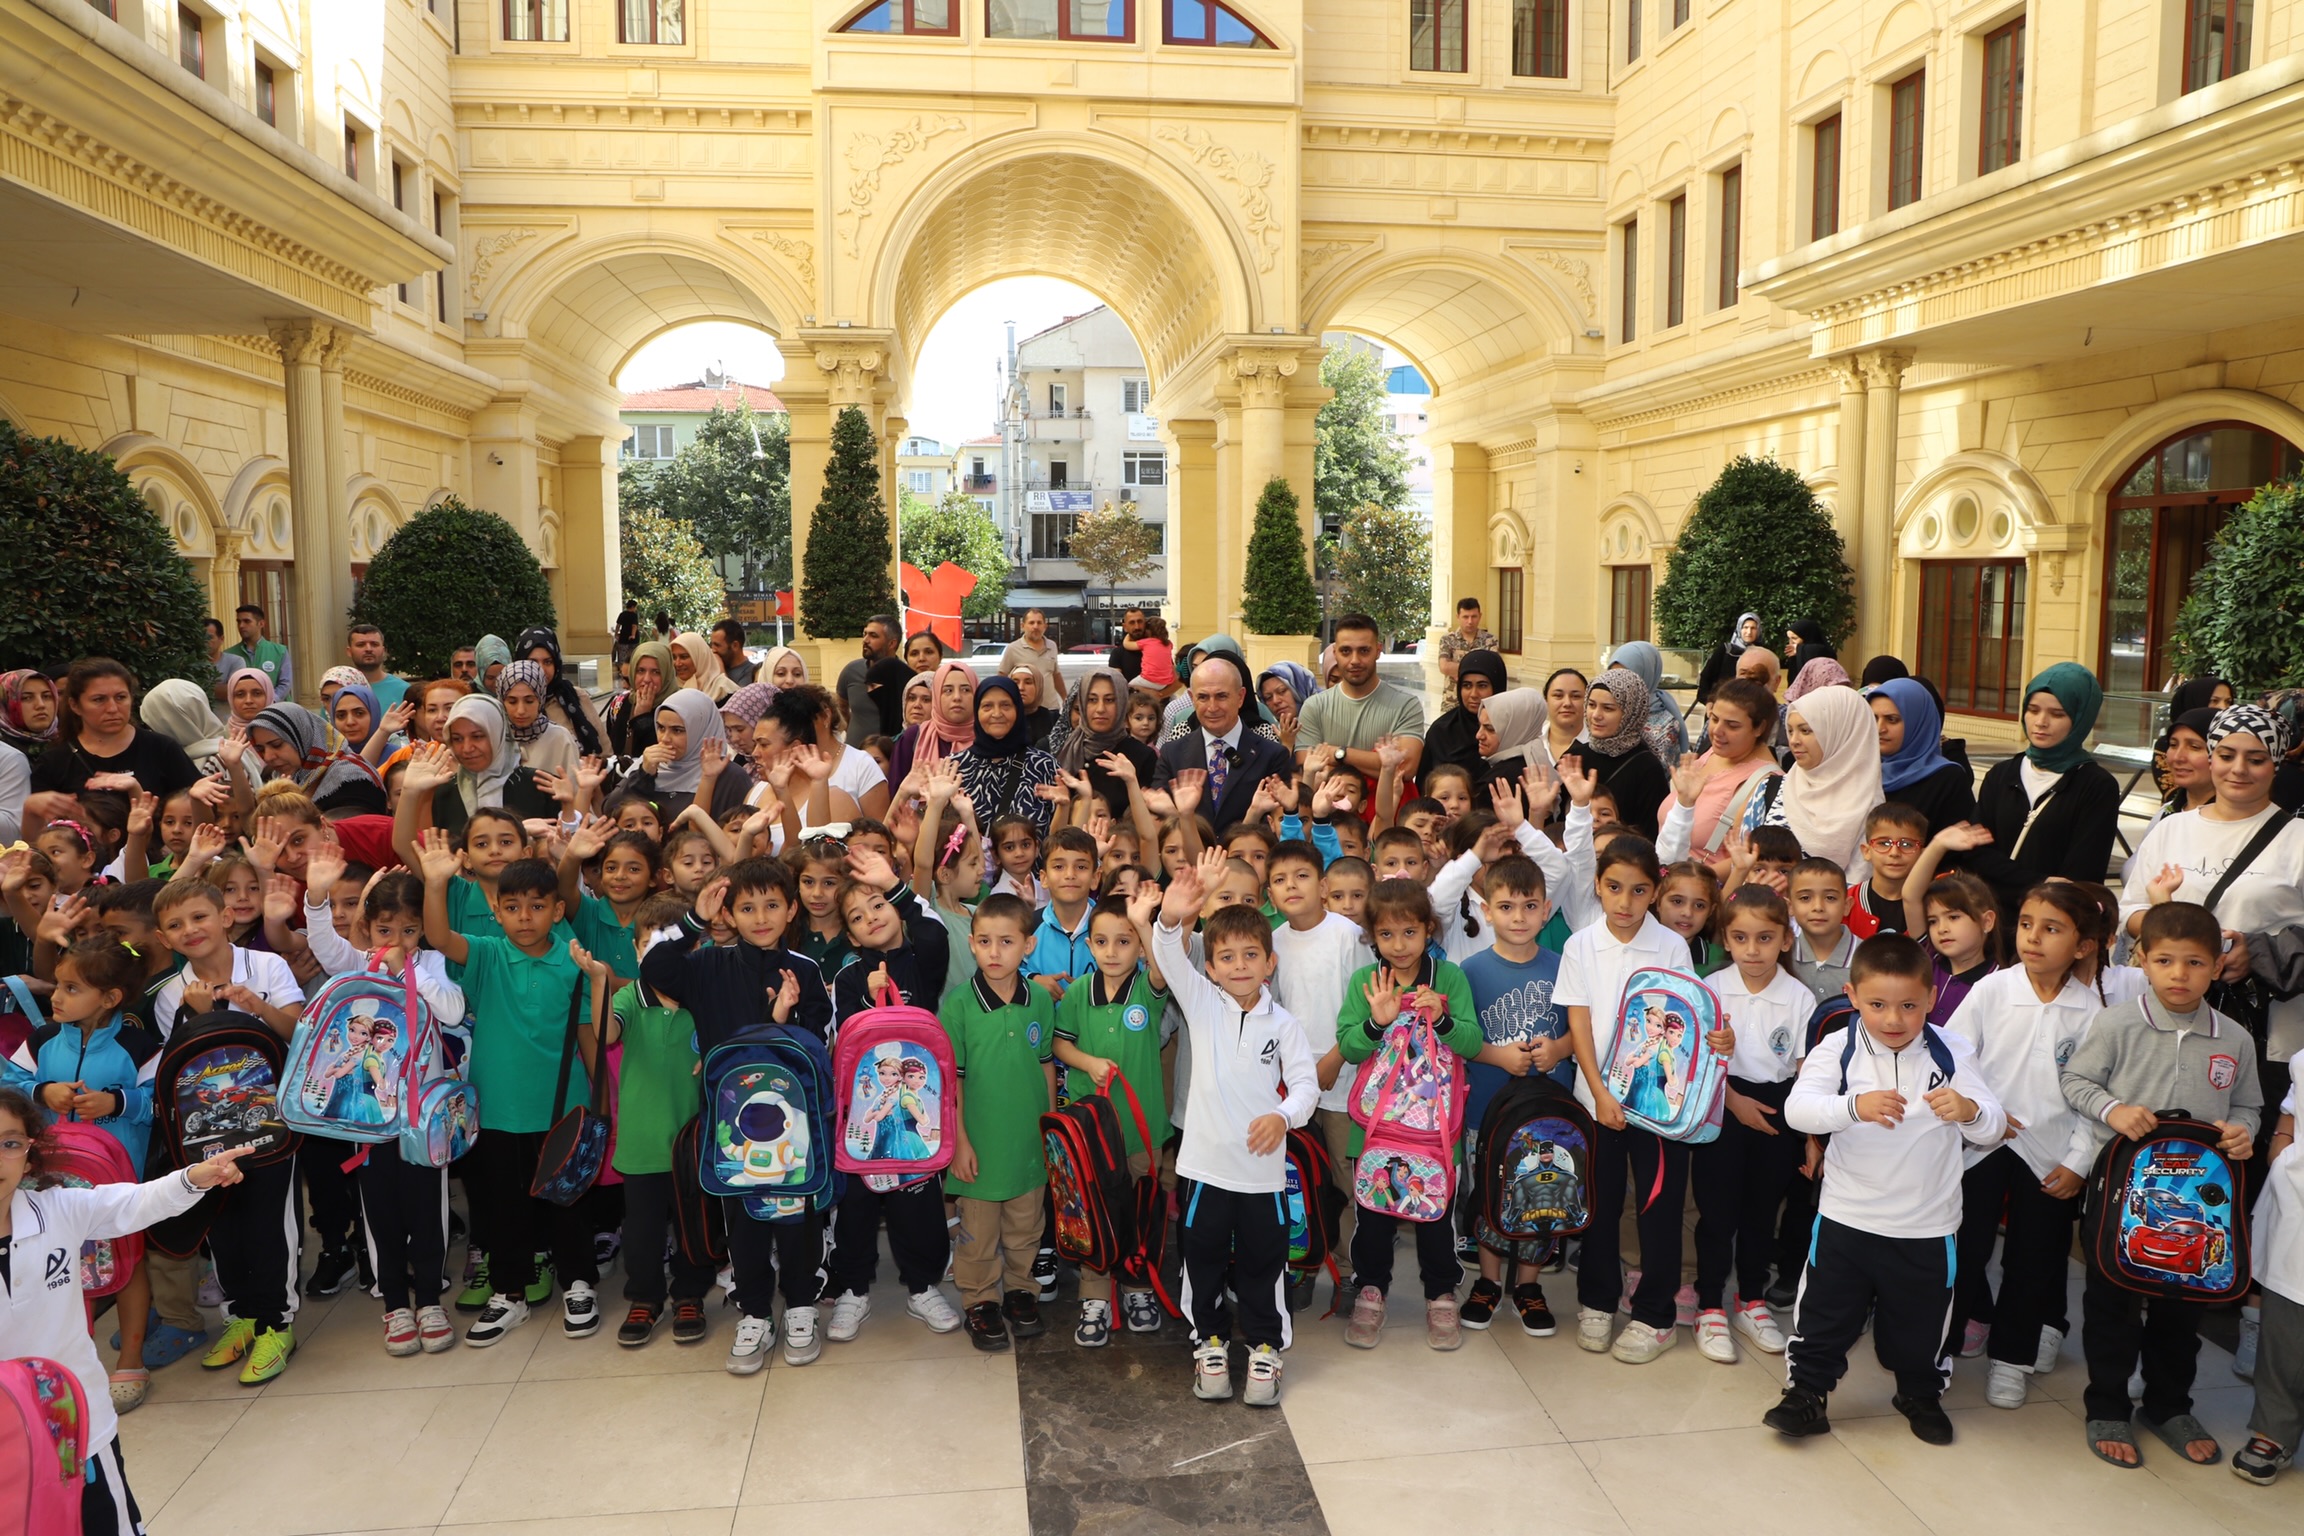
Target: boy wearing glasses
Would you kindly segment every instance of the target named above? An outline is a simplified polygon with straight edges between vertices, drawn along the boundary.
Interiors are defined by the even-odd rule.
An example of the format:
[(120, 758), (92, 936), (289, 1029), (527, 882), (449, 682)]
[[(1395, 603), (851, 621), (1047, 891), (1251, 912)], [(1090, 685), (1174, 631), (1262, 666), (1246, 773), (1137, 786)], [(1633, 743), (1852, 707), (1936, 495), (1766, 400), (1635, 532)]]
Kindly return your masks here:
[(1891, 800), (1874, 808), (1865, 819), (1863, 849), (1872, 869), (1869, 881), (1848, 887), (1845, 925), (1860, 941), (1881, 933), (1901, 933), (1905, 931), (1904, 885), (1929, 840), (1927, 815), (1917, 807)]

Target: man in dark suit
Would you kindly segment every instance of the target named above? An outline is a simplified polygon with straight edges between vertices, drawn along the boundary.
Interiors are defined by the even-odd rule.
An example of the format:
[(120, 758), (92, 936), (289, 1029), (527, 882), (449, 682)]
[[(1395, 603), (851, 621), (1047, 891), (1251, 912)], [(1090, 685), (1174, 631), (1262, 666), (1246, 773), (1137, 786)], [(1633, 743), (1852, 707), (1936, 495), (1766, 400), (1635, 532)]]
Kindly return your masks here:
[(1227, 653), (1215, 652), (1202, 659), (1192, 672), (1190, 695), (1195, 712), (1184, 734), (1160, 745), (1157, 787), (1166, 787), (1178, 772), (1203, 769), (1207, 774), (1201, 809), (1217, 833), (1246, 818), (1258, 786), (1267, 775), (1292, 780), (1296, 771), (1291, 755), (1279, 743), (1250, 729), (1242, 717), (1250, 683), (1242, 666)]

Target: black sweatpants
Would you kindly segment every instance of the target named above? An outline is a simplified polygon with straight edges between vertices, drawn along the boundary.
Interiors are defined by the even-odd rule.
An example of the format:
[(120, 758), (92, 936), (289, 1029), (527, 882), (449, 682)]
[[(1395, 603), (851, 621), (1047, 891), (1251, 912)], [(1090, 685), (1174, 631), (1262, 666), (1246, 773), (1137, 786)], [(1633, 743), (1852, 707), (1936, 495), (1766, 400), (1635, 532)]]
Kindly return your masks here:
[(395, 1141), (371, 1145), (367, 1161), (354, 1174), (371, 1262), (386, 1311), (437, 1305), (441, 1299), (446, 1253), (448, 1212), (447, 1171), (404, 1160)]
[(1582, 1239), (1577, 1286), (1579, 1305), (1613, 1315), (1623, 1298), (1619, 1224), (1628, 1189), (1635, 1200), (1642, 1278), (1632, 1297), (1631, 1317), (1662, 1332), (1675, 1324), (1683, 1245), (1683, 1220), (1690, 1147), (1633, 1127), (1620, 1130), (1599, 1126), (1593, 1148), (1591, 1220)]
[(361, 1145), (308, 1134), (299, 1149), (298, 1164), (311, 1227), (325, 1248), (349, 1247), (357, 1235), (359, 1200), (354, 1174), (346, 1173), (342, 1165), (358, 1153)]
[[(667, 1300), (667, 1270), (663, 1255), (672, 1226), (675, 1174), (669, 1172), (625, 1174), (619, 1188), (622, 1194), (621, 1254), (625, 1272), (624, 1296), (628, 1302), (661, 1308)], [(710, 1265), (690, 1262), (674, 1247), (670, 1267), (669, 1291), (674, 1300), (701, 1302), (716, 1276)]]
[[(1293, 1333), (1284, 1295), (1288, 1227), (1284, 1192), (1244, 1193), (1186, 1180), (1180, 1243), (1182, 1270), (1181, 1306), (1196, 1343), (1213, 1338), (1238, 1339), (1252, 1349), (1261, 1344), (1285, 1350)], [(1225, 1291), (1228, 1268), (1240, 1311), (1236, 1334), (1226, 1308)], [(1426, 1224), (1447, 1237), (1446, 1222)]]
[[(1769, 1279), (1779, 1212), (1805, 1152), (1805, 1136), (1782, 1126), (1781, 1116), (1770, 1118), (1777, 1134), (1757, 1132), (1731, 1114), (1724, 1114), (1718, 1138), (1690, 1148), (1690, 1179), (1698, 1215), (1694, 1236), (1697, 1258), (1695, 1285), (1699, 1309), (1723, 1309), (1727, 1282), (1733, 1273), (1741, 1301), (1761, 1300)], [(1729, 1085), (1740, 1094), (1780, 1111), (1791, 1087), (1791, 1080), (1766, 1084), (1732, 1077)]]
[(1795, 1305), (1787, 1352), (1787, 1373), (1791, 1384), (1829, 1395), (1845, 1371), (1849, 1354), (1871, 1316), (1876, 1358), (1896, 1376), (1898, 1393), (1910, 1398), (1939, 1397), (1950, 1375), (1944, 1348), (1957, 1262), (1955, 1237), (1898, 1238), (1869, 1233), (1819, 1215)]
[[(2042, 1327), (2055, 1326), (2067, 1333), (2067, 1264), (2080, 1201), (2047, 1195), (2031, 1168), (2011, 1146), (2002, 1145), (1967, 1171), (1963, 1179), (1963, 1218), (1958, 1237), (1959, 1276), (1947, 1345), (1956, 1351), (1970, 1320), (1991, 1323), (1987, 1354), (1992, 1361), (2031, 1368), (2036, 1361)], [(2004, 1214), (2007, 1233), (2001, 1246), (2003, 1278), (1995, 1298), (1986, 1268)]]
[(118, 1436), (103, 1446), (88, 1447), (88, 1476), (81, 1497), (82, 1536), (142, 1536), (144, 1529), (141, 1514), (126, 1477)]
[(1364, 1286), (1372, 1286), (1381, 1294), (1387, 1294), (1392, 1279), (1395, 1232), (1404, 1225), (1413, 1229), (1420, 1278), (1426, 1300), (1453, 1295), (1462, 1278), (1462, 1266), (1456, 1254), (1452, 1221), (1411, 1222), (1393, 1214), (1377, 1212), (1361, 1206), (1350, 1246), (1352, 1271), (1350, 1290), (1353, 1296)]
[(1805, 1159), (1806, 1135), (1795, 1135), (1802, 1149), (1795, 1161), (1795, 1173), (1785, 1190), (1782, 1210), (1777, 1223), (1774, 1250), (1774, 1272), (1782, 1284), (1796, 1286), (1813, 1239), (1813, 1229), (1817, 1214), (1821, 1167), (1817, 1179), (1802, 1175), (1797, 1170), (1800, 1161)]
[(815, 1306), (824, 1294), (830, 1237), (824, 1213), (812, 1210), (801, 1221), (769, 1223), (748, 1215), (742, 1197), (725, 1197), (730, 1255), (736, 1283), (733, 1297), (744, 1316), (772, 1321), (774, 1296), (780, 1289), (787, 1307)]
[(287, 1326), (295, 1315), (298, 1294), (300, 1221), (296, 1201), (298, 1155), (269, 1166), (253, 1169), (242, 1163), (243, 1178), (217, 1201), (207, 1235), (228, 1316), (252, 1320), (260, 1330)]
[(884, 1221), (898, 1277), (907, 1292), (915, 1294), (938, 1285), (951, 1254), (951, 1233), (945, 1224), (941, 1175), (883, 1193), (868, 1189), (860, 1176), (851, 1175), (834, 1216), (834, 1239), (829, 1294), (866, 1296), (877, 1274), (878, 1229)]
[(493, 1292), (518, 1299), (535, 1278), (535, 1255), (549, 1250), (560, 1286), (580, 1281), (595, 1285), (598, 1279), (589, 1222), (583, 1218), (581, 1203), (565, 1208), (530, 1193), (546, 1133), (486, 1130), (473, 1144), (465, 1174), (472, 1211), (474, 1243), (488, 1255), (490, 1284)]
[(2082, 1299), (2082, 1346), (2089, 1376), (2083, 1399), (2085, 1418), (2127, 1422), (2136, 1406), (2128, 1394), (2129, 1375), (2141, 1364), (2144, 1383), (2142, 1410), (2145, 1417), (2157, 1423), (2190, 1411), (2198, 1357), (2200, 1321), (2206, 1309), (2202, 1303), (2143, 1296), (2116, 1285), (2093, 1262), (2087, 1266)]

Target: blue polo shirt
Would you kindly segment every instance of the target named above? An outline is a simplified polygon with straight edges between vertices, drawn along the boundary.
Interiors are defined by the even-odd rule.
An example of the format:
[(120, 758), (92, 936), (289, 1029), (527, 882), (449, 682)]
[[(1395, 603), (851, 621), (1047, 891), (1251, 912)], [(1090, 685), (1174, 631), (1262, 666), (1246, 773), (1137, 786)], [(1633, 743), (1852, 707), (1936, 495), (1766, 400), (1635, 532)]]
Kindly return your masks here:
[(1044, 909), (1034, 939), (1034, 947), (1024, 970), (1026, 977), (1049, 975), (1077, 978), (1095, 969), (1088, 939), (1093, 907), (1091, 902), (1082, 911), (1075, 930), (1067, 931), (1060, 922), (1053, 904)]

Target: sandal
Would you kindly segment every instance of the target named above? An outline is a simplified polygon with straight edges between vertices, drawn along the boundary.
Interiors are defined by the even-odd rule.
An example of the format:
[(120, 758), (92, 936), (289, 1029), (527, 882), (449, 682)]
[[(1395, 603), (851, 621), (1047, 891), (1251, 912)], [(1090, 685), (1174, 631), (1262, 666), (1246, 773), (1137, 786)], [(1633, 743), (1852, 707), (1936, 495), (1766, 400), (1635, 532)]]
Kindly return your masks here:
[(125, 1414), (142, 1405), (148, 1397), (150, 1389), (150, 1372), (146, 1369), (139, 1367), (115, 1370), (109, 1374), (109, 1394), (116, 1414)]
[(2138, 1470), (2141, 1466), (2140, 1451), (2135, 1461), (2121, 1461), (2101, 1450), (2101, 1443), (2124, 1444), (2135, 1450), (2136, 1444), (2130, 1424), (2124, 1421), (2090, 1419), (2086, 1421), (2084, 1431), (2091, 1453), (2100, 1460), (2121, 1470)]
[(164, 1368), (205, 1347), (209, 1341), (206, 1331), (188, 1331), (164, 1322), (156, 1322), (150, 1326), (142, 1355), (142, 1363), (148, 1369)]
[[(2139, 1414), (2138, 1421), (2186, 1461), (2196, 1465), (2213, 1465), (2222, 1460), (2222, 1453), (2212, 1434), (2196, 1416), (2187, 1411), (2157, 1423)], [(2206, 1441), (2212, 1448), (2206, 1457), (2197, 1457), (2190, 1454), (2188, 1448), (2194, 1441)]]

